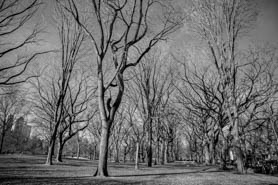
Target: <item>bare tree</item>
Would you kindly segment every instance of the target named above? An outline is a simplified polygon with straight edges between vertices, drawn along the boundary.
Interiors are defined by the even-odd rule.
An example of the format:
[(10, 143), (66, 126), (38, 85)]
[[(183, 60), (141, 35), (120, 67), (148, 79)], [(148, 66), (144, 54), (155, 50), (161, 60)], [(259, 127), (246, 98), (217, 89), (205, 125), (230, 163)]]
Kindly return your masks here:
[(10, 133), (13, 125), (15, 115), (19, 106), (18, 105), (18, 98), (15, 91), (12, 89), (13, 92), (10, 91), (5, 93), (5, 95), (1, 96), (0, 99), (0, 124), (1, 138), (0, 149), (0, 153), (2, 153), (4, 143), (6, 134), (10, 131)]
[(50, 133), (48, 155), (46, 160), (46, 164), (51, 165), (52, 163), (52, 156), (54, 152), (54, 148), (57, 134), (60, 124), (64, 121), (66, 116), (65, 107), (67, 97), (70, 97), (70, 84), (73, 77), (76, 64), (79, 59), (79, 53), (81, 46), (85, 39), (85, 36), (83, 32), (81, 27), (77, 24), (73, 24), (65, 11), (58, 4), (57, 8), (58, 18), (58, 29), (60, 38), (61, 46), (61, 59), (59, 62), (59, 66), (57, 70), (57, 76), (52, 76), (48, 78), (50, 79), (40, 77), (41, 79), (37, 78), (35, 82), (32, 84), (35, 90), (35, 95), (36, 99), (33, 99), (36, 116), (45, 122), (49, 125)]
[[(86, 8), (90, 8), (92, 13), (85, 17), (91, 20), (87, 22), (81, 18), (86, 16), (81, 12), (82, 4), (73, 0), (69, 0), (64, 3), (60, 1), (66, 10), (72, 14), (76, 21), (83, 29), (91, 39), (93, 46), (93, 50), (96, 54), (96, 70), (97, 74), (98, 94), (99, 111), (101, 119), (102, 127), (98, 168), (97, 169), (95, 175), (102, 176), (108, 176), (107, 166), (108, 148), (108, 144), (110, 133), (110, 128), (113, 122), (117, 110), (121, 103), (124, 92), (124, 72), (129, 68), (136, 66), (150, 49), (160, 41), (166, 39), (168, 35), (177, 29), (181, 23), (181, 19), (173, 19), (178, 17), (168, 12), (164, 12), (161, 26), (158, 26), (152, 34), (150, 31), (150, 12), (153, 7), (161, 7), (162, 2), (160, 3), (150, 0), (145, 1), (141, 0), (139, 1), (135, 0), (131, 1), (124, 0), (118, 1), (107, 1), (97, 0), (91, 1), (86, 4)], [(104, 66), (110, 66), (113, 68), (109, 75), (104, 75)], [(136, 49), (142, 42), (146, 43), (142, 50), (136, 54)], [(95, 23), (93, 26), (88, 23)]]
[(91, 107), (93, 107), (89, 105), (90, 100), (93, 98), (89, 90), (88, 84), (86, 83), (86, 79), (82, 78), (80, 80), (73, 83), (76, 88), (69, 86), (69, 95), (66, 99), (64, 105), (65, 115), (60, 125), (57, 133), (58, 135), (58, 147), (56, 161), (58, 162), (62, 162), (62, 154), (65, 143), (74, 136), (80, 132), (85, 130), (88, 126), (90, 122), (96, 114), (96, 111), (93, 111)]
[(246, 33), (256, 18), (257, 13), (253, 2), (243, 0), (223, 1), (215, 1), (207, 0), (205, 1), (192, 1), (193, 7), (193, 11), (190, 16), (194, 30), (198, 33), (207, 44), (212, 58), (213, 63), (218, 73), (220, 81), (220, 88), (224, 93), (224, 107), (228, 116), (230, 124), (233, 129), (234, 146), (237, 158), (237, 165), (238, 171), (244, 173), (243, 156), (240, 145), (238, 110), (236, 106), (236, 101), (235, 94), (236, 84), (237, 69), (240, 63), (237, 57), (238, 49), (238, 42), (242, 35)]
[[(152, 144), (153, 139), (154, 125), (158, 117), (161, 117), (160, 110), (162, 104), (164, 99), (167, 99), (167, 93), (171, 92), (173, 88), (173, 76), (174, 74), (170, 66), (170, 64), (166, 64), (167, 60), (165, 59), (158, 59), (162, 57), (160, 52), (156, 52), (152, 52), (145, 56), (142, 62), (138, 67), (132, 74), (133, 78), (130, 82), (132, 83), (129, 88), (131, 91), (129, 96), (136, 96), (132, 99), (138, 99), (138, 110), (142, 116), (141, 120), (142, 119), (146, 128), (147, 138), (147, 162), (149, 167), (153, 166), (152, 165), (153, 151), (152, 152), (153, 142)], [(138, 98), (135, 97), (138, 96)]]

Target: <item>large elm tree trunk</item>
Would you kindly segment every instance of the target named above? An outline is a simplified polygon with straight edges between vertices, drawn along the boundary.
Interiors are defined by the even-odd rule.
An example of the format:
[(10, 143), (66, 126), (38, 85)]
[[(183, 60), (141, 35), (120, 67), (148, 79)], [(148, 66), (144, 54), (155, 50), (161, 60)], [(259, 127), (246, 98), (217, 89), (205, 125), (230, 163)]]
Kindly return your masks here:
[(107, 120), (102, 120), (101, 138), (100, 143), (99, 154), (99, 158), (98, 167), (96, 171), (94, 176), (108, 176), (107, 164), (108, 156), (108, 145), (110, 133), (111, 122), (105, 121)]
[(101, 121), (101, 135), (99, 152), (99, 156), (98, 167), (94, 175), (95, 176), (103, 176), (105, 177), (109, 175), (107, 170), (108, 152), (108, 148), (110, 133), (111, 126), (113, 122), (118, 108), (122, 100), (124, 90), (123, 75), (122, 73), (118, 73), (116, 77), (116, 79), (118, 87), (118, 92), (114, 102), (111, 107), (111, 97), (105, 102), (104, 94), (105, 90), (103, 84), (103, 76), (102, 72), (99, 72), (98, 81), (98, 93), (99, 97), (98, 98), (99, 110)]
[(234, 128), (235, 129), (234, 140), (234, 146), (235, 150), (236, 158), (237, 169), (239, 173), (244, 173), (246, 172), (245, 169), (243, 158), (243, 153), (241, 147), (240, 139), (239, 134), (238, 122), (238, 118), (236, 116)]

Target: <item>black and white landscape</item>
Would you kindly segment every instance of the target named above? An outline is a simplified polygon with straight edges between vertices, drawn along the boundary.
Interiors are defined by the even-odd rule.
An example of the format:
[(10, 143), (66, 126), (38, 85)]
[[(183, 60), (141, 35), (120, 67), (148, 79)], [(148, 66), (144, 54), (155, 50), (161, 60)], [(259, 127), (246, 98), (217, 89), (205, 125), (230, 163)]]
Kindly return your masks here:
[(0, 184), (193, 184), (243, 184), (278, 184), (278, 10), (278, 1), (271, 0), (75, 0), (0, 0)]

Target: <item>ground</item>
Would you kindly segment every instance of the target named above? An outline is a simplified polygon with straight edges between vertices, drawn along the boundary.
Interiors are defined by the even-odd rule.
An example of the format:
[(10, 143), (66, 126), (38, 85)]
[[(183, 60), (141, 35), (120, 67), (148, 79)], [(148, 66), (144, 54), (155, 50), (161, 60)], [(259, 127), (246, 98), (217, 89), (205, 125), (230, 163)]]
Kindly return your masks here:
[(219, 171), (215, 166), (199, 166), (182, 162), (176, 162), (161, 166), (157, 165), (151, 169), (142, 164), (140, 170), (135, 170), (132, 163), (123, 164), (109, 163), (109, 171), (110, 177), (106, 178), (95, 177), (91, 176), (96, 168), (96, 161), (71, 159), (67, 159), (62, 163), (51, 166), (44, 165), (45, 156), (17, 155), (0, 155), (0, 184), (97, 184), (112, 185), (129, 184), (140, 185), (138, 184), (154, 185), (158, 184), (165, 185), (171, 184), (202, 185), (230, 185), (234, 184), (239, 185), (278, 185), (278, 177), (274, 176), (259, 174), (253, 174), (241, 175), (231, 171), (227, 172)]

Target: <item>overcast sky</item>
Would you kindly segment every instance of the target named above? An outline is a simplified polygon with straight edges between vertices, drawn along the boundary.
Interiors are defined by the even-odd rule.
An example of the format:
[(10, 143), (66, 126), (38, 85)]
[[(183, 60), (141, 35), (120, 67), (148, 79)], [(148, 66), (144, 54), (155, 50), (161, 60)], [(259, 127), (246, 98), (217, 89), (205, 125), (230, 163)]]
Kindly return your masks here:
[[(249, 46), (250, 43), (261, 43), (265, 42), (278, 43), (278, 0), (257, 0), (260, 13), (254, 28), (250, 33), (248, 37), (242, 39), (241, 43), (241, 47), (245, 48)], [(59, 39), (57, 33), (55, 33), (56, 29), (54, 25), (53, 19), (54, 11), (54, 4), (55, 0), (44, 0), (45, 4), (42, 9), (38, 12), (38, 16), (35, 17), (34, 21), (44, 22), (44, 26), (46, 27), (47, 32), (44, 36), (45, 42), (41, 46), (45, 48), (49, 48), (53, 49), (59, 47)], [(167, 43), (171, 45), (164, 49), (169, 50), (166, 48), (170, 48), (171, 52), (173, 49), (182, 51), (185, 47), (189, 47), (191, 41), (192, 43), (192, 39), (184, 30), (186, 29), (182, 29), (176, 33), (171, 37), (170, 42)], [(177, 1), (183, 2), (186, 0), (178, 0)]]
[(259, 2), (259, 6), (261, 9), (261, 11), (259, 17), (257, 21), (257, 25), (251, 35), (252, 35), (253, 39), (268, 41), (272, 42), (273, 41), (278, 42), (278, 0), (261, 0), (257, 2)]

